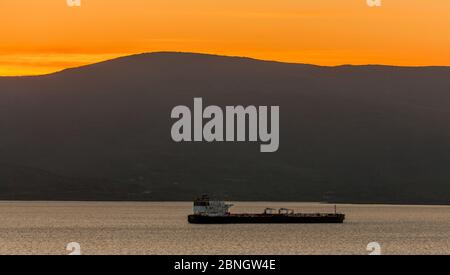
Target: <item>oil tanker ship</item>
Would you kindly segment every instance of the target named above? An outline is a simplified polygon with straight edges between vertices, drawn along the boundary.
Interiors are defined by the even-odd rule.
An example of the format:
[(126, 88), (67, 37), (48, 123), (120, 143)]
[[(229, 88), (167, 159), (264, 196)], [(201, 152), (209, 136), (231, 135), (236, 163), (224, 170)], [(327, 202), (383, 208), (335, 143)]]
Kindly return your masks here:
[(336, 211), (336, 207), (334, 213), (294, 213), (293, 210), (282, 208), (277, 211), (271, 208), (266, 208), (263, 213), (248, 214), (244, 213), (240, 214), (232, 214), (229, 210), (233, 205), (223, 201), (211, 200), (205, 195), (195, 200), (193, 208), (194, 213), (188, 216), (188, 222), (195, 224), (207, 224), (248, 223), (343, 223), (346, 214), (338, 213)]

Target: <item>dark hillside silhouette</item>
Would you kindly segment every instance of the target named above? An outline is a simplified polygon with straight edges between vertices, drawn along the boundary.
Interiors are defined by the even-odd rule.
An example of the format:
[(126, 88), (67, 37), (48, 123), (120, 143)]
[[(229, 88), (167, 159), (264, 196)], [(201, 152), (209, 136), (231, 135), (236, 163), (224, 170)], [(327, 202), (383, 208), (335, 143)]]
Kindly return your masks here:
[[(183, 53), (164, 52), (131, 56), (44, 76), (0, 78), (0, 164), (0, 199), (109, 200), (189, 200), (199, 194), (208, 193), (234, 200), (274, 200), (442, 204), (450, 202), (450, 67), (423, 67), (355, 66), (325, 67), (262, 61), (245, 58)], [(177, 144), (171, 140), (170, 129), (173, 122), (170, 118), (171, 109), (177, 105), (193, 105), (193, 97), (203, 97), (204, 105), (280, 105), (280, 150), (275, 153), (260, 153), (258, 143), (187, 143)]]

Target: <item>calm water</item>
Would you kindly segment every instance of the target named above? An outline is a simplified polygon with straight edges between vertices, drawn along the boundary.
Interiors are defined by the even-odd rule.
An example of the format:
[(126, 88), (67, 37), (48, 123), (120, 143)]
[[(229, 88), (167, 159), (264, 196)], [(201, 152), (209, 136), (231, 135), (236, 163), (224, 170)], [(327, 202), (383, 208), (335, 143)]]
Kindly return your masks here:
[[(191, 225), (186, 222), (186, 215), (191, 212), (191, 203), (170, 202), (158, 203), (110, 203), (96, 202), (92, 203), (56, 202), (0, 202), (0, 254), (69, 254), (65, 249), (68, 242), (80, 242), (82, 254), (367, 254), (367, 243), (372, 242), (380, 243), (383, 254), (450, 254), (450, 206), (391, 206), (369, 205), (338, 205), (338, 210), (347, 213), (347, 219), (344, 224), (330, 225), (309, 224), (227, 225)], [(261, 212), (266, 207), (286, 207), (305, 212), (333, 211), (333, 205), (315, 204), (260, 202), (255, 203), (237, 202), (236, 206), (231, 209), (235, 212)]]

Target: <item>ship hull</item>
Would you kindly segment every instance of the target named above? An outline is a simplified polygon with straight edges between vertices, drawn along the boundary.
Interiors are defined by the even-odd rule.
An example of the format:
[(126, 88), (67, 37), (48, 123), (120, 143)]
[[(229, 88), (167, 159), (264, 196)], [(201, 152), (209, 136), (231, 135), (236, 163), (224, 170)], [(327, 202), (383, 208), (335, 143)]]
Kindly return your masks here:
[(344, 214), (329, 214), (307, 215), (268, 215), (264, 214), (246, 215), (232, 214), (234, 215), (218, 216), (194, 215), (188, 215), (188, 222), (195, 224), (226, 224), (259, 223), (326, 223), (343, 223), (345, 216)]

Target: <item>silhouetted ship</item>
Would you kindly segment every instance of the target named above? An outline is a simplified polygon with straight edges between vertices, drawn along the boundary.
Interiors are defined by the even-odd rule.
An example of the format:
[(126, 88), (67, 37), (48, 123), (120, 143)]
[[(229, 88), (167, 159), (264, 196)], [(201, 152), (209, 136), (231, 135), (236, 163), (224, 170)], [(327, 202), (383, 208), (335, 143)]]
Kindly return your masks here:
[(228, 209), (234, 205), (220, 201), (210, 200), (208, 196), (205, 195), (195, 200), (193, 209), (194, 214), (188, 216), (188, 222), (198, 224), (214, 224), (237, 223), (343, 223), (346, 214), (337, 213), (335, 208), (335, 213), (294, 213), (293, 210), (282, 208), (277, 211), (271, 208), (266, 208), (262, 214), (231, 214)]

